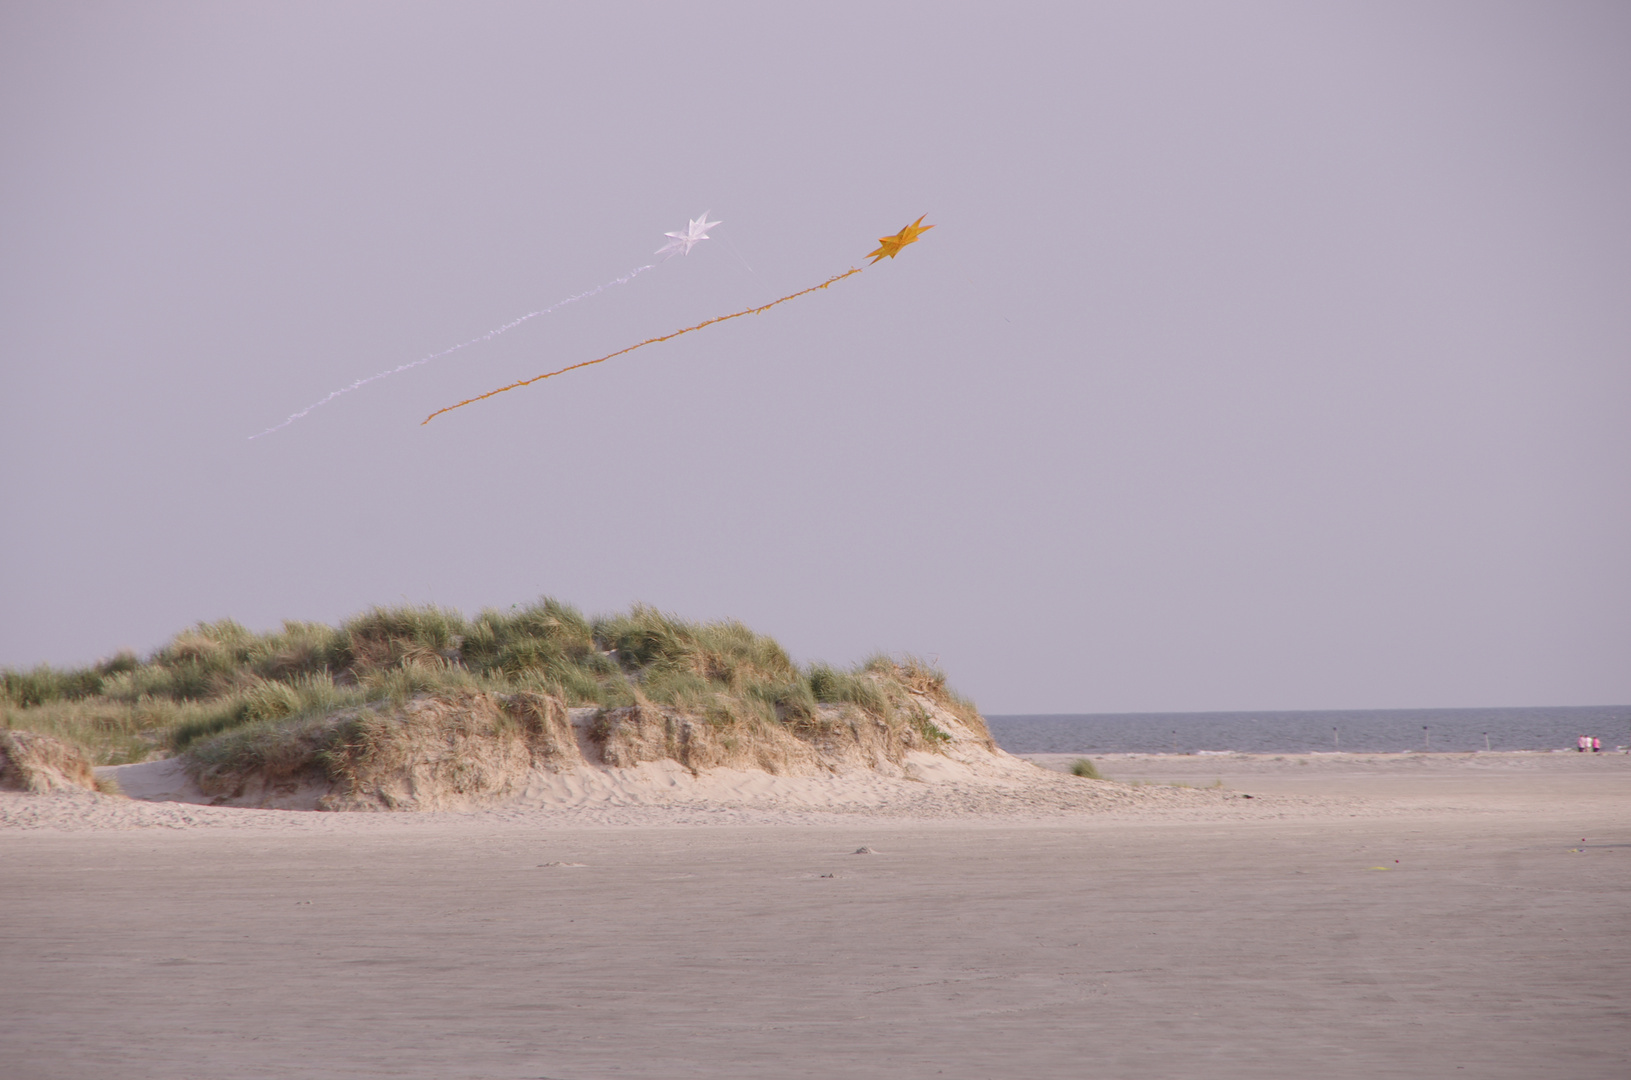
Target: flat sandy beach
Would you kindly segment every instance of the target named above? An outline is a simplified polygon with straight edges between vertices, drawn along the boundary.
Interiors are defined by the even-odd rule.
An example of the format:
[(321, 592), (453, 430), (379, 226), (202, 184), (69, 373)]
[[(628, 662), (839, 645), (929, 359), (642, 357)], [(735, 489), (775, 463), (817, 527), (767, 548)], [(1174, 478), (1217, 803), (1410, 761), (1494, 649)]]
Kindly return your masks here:
[[(0, 795), (0, 1074), (17, 1080), (266, 1077), (516, 1078), (841, 1077), (1403, 1077), (1622, 1078), (1631, 1074), (1631, 950), (1626, 933), (1631, 864), (1631, 758), (1623, 755), (1269, 755), (1097, 757), (1106, 776), (1142, 787), (1095, 785), (1060, 774), (960, 795), (956, 782), (906, 784), (823, 805), (806, 790), (742, 782), (733, 797), (634, 804), (587, 794), (474, 813), (330, 814), (127, 801), (92, 795)], [(1066, 769), (1073, 756), (1037, 756), (1041, 765)]]

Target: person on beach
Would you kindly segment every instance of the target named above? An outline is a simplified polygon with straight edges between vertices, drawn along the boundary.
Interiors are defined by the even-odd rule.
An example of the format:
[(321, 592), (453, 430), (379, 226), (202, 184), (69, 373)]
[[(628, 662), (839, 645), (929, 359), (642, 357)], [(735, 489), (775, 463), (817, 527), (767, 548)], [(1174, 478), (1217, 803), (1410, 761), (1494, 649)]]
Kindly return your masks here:
[(1591, 741), (1592, 747), (1592, 752), (1597, 753), (1601, 752), (1601, 741), (1600, 737), (1592, 737)]

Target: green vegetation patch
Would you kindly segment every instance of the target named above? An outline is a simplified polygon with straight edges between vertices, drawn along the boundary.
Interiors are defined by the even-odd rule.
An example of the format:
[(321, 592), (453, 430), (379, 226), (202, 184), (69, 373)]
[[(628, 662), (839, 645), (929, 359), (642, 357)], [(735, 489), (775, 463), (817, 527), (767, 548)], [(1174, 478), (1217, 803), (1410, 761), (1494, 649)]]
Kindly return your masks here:
[(912, 695), (927, 696), (982, 736), (986, 729), (973, 704), (947, 687), (944, 672), (917, 659), (875, 656), (851, 669), (795, 664), (778, 642), (732, 619), (694, 623), (640, 604), (622, 614), (588, 618), (570, 605), (546, 598), (530, 606), (483, 611), (473, 617), (431, 606), (377, 607), (335, 626), (293, 621), (270, 633), (255, 633), (230, 620), (197, 624), (143, 659), (126, 652), (93, 667), (0, 672), (0, 728), (40, 731), (79, 744), (96, 764), (117, 764), (186, 751), (208, 771), (216, 763), (261, 755), (272, 774), (285, 762), (327, 762), (337, 727), (313, 722), (350, 710), (400, 704), (424, 695), (455, 696), (472, 692), (546, 695), (572, 706), (616, 708), (647, 704), (669, 707), (722, 726), (773, 722), (797, 731), (818, 723), (819, 706), (838, 705), (912, 729), (930, 746), (948, 740)]

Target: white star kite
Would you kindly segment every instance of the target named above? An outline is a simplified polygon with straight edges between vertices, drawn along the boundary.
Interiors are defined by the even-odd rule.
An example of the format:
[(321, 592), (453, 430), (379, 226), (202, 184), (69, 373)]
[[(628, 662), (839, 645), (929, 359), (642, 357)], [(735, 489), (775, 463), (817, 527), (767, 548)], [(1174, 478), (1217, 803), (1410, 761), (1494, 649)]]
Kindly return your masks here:
[(708, 239), (707, 230), (722, 223), (718, 221), (707, 221), (707, 211), (697, 219), (690, 219), (686, 232), (669, 232), (664, 234), (673, 239), (655, 253), (671, 257), (675, 254), (688, 254), (692, 247), (701, 241)]

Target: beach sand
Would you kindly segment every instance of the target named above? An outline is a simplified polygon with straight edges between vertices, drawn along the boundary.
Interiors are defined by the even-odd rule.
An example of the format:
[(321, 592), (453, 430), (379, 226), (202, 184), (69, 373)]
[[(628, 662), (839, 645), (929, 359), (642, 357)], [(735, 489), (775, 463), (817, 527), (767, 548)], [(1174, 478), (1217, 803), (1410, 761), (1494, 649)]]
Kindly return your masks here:
[(1631, 756), (1501, 755), (1100, 756), (1097, 765), (1115, 780), (1193, 784), (1193, 788), (1100, 786), (1056, 773), (1003, 783), (893, 781), (833, 798), (740, 776), (727, 799), (684, 790), (645, 802), (536, 792), (524, 805), (464, 814), (327, 814), (136, 802), (86, 794), (0, 796), (0, 1073), (9, 1078), (373, 1077), (424, 1078), (936, 1077), (1623, 1077), (1631, 1074), (1631, 950), (1625, 935), (1631, 868)]

